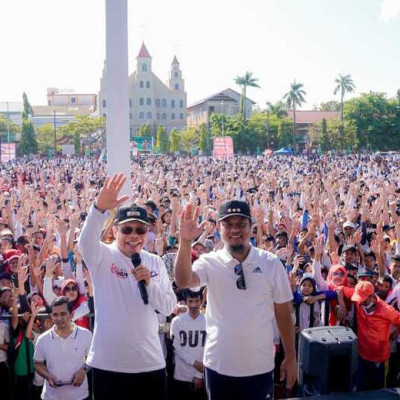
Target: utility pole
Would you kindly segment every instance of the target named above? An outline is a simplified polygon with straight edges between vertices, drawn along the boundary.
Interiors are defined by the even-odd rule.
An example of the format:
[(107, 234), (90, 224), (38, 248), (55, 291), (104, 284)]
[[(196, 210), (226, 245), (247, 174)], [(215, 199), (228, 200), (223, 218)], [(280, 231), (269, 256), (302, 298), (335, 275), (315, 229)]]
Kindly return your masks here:
[(9, 162), (11, 159), (10, 142), (10, 125), (9, 108), (9, 103), (7, 100), (7, 132), (8, 146), (8, 150)]
[(53, 157), (56, 158), (56, 110), (54, 110), (53, 113), (53, 120), (54, 136), (54, 153)]

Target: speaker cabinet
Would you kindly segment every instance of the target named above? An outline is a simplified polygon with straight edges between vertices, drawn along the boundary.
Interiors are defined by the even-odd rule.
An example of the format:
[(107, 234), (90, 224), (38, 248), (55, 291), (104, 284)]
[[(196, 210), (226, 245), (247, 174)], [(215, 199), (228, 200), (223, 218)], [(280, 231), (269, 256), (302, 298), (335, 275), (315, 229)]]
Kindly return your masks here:
[(358, 362), (358, 346), (357, 337), (353, 331), (349, 328), (338, 326), (330, 327), (318, 327), (306, 329), (302, 331), (299, 339), (298, 372), (299, 396), (314, 396), (332, 393), (343, 393), (353, 391)]

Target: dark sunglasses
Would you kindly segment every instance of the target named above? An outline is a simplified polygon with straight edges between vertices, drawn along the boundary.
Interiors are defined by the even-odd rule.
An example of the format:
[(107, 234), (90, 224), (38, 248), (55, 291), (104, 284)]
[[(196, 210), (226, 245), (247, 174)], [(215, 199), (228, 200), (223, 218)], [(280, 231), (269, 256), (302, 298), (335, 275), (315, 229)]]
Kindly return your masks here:
[(240, 263), (234, 267), (234, 273), (239, 276), (236, 282), (236, 285), (239, 290), (246, 290), (246, 285), (243, 271), (242, 264)]
[(131, 234), (134, 232), (139, 235), (143, 235), (147, 233), (149, 231), (145, 228), (141, 228), (143, 227), (135, 228), (137, 229), (127, 226), (123, 227), (121, 227), (120, 230), (122, 234), (127, 235)]
[(65, 293), (73, 291), (78, 291), (78, 287), (76, 286), (73, 286), (69, 287), (65, 287), (64, 292), (67, 292)]

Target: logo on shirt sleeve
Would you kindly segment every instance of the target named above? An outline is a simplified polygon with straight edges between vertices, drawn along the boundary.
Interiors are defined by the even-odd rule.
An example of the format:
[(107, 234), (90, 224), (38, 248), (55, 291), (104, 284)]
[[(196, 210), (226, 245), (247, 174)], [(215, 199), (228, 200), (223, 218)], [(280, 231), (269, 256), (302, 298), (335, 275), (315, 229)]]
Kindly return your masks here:
[(153, 271), (150, 272), (150, 277), (155, 279), (154, 280), (154, 281), (159, 282), (160, 280), (160, 274), (153, 270)]

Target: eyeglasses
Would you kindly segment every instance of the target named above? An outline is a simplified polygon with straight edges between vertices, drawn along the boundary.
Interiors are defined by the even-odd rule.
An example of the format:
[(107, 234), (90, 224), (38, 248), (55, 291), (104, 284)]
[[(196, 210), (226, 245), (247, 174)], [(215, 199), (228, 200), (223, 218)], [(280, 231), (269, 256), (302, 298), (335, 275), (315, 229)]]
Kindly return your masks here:
[(331, 276), (338, 277), (344, 277), (345, 274), (342, 272), (335, 272), (331, 274), (333, 275)]
[(139, 235), (143, 235), (147, 233), (149, 231), (145, 228), (141, 228), (143, 227), (135, 228), (137, 229), (127, 226), (120, 228), (121, 233), (125, 235), (129, 235), (133, 233), (134, 232)]
[(68, 293), (69, 292), (74, 291), (78, 291), (78, 287), (76, 286), (67, 286), (66, 288), (65, 286), (64, 292)]
[(240, 263), (234, 267), (234, 273), (239, 276), (236, 282), (236, 285), (239, 290), (246, 290), (246, 286), (242, 264)]

